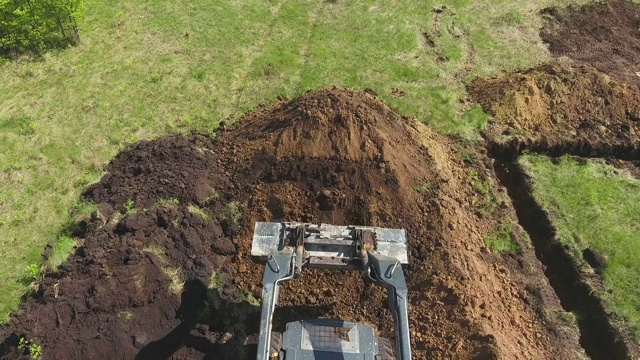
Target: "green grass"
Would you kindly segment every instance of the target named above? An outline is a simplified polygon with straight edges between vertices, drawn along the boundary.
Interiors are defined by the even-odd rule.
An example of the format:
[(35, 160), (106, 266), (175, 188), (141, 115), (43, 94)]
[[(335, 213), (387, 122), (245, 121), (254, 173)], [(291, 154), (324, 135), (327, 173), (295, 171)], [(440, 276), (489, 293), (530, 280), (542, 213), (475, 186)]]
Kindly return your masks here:
[(175, 198), (169, 198), (165, 199), (160, 199), (156, 201), (155, 206), (160, 207), (176, 207), (180, 205), (180, 203), (179, 199)]
[(515, 239), (513, 231), (513, 224), (510, 222), (503, 222), (495, 229), (482, 237), (486, 245), (493, 250), (499, 253), (515, 254), (519, 254), (522, 249)]
[(261, 301), (254, 296), (252, 292), (244, 290), (242, 294), (240, 300), (241, 301), (245, 301), (252, 305), (257, 307), (261, 306)]
[(19, 342), (18, 349), (19, 350), (28, 350), (29, 355), (30, 359), (36, 360), (39, 359), (42, 353), (42, 346), (36, 343), (37, 342), (33, 339), (29, 339), (28, 341), (25, 337), (21, 337)]
[(204, 220), (209, 220), (210, 217), (206, 209), (205, 209), (193, 204), (189, 204), (187, 208), (189, 212), (200, 217)]
[(626, 172), (615, 168), (600, 161), (591, 160), (582, 166), (570, 157), (564, 157), (559, 165), (555, 165), (546, 157), (534, 155), (522, 156), (520, 162), (534, 182), (533, 195), (550, 215), (562, 242), (575, 249), (576, 256), (580, 257), (583, 249), (588, 247), (604, 255), (608, 260), (608, 264), (603, 273), (603, 279), (606, 289), (602, 296), (610, 305), (612, 310), (625, 318), (628, 326), (634, 331), (636, 338), (640, 340), (640, 288), (638, 284), (638, 274), (640, 274), (640, 242), (638, 236), (640, 232), (640, 180), (634, 178)]
[(209, 282), (208, 287), (208, 289), (219, 289), (223, 287), (225, 282), (224, 277), (220, 274), (215, 271), (212, 271)]
[(127, 199), (123, 205), (126, 214), (133, 213), (137, 212), (136, 211), (136, 208), (134, 200), (130, 199)]
[(496, 196), (492, 190), (492, 186), (490, 182), (481, 178), (477, 171), (471, 169), (470, 175), (472, 179), (472, 186), (476, 192), (480, 195), (480, 201), (474, 204), (477, 214), (483, 216), (491, 214), (499, 205), (499, 200)]
[[(83, 188), (101, 177), (105, 164), (129, 143), (178, 131), (213, 131), (221, 120), (233, 119), (262, 103), (273, 102), (279, 95), (292, 98), (310, 89), (332, 85), (375, 90), (381, 99), (399, 111), (411, 115), (441, 131), (475, 138), (488, 119), (477, 107), (467, 105), (464, 82), (474, 76), (494, 75), (514, 68), (531, 66), (551, 58), (537, 35), (543, 20), (536, 15), (543, 6), (572, 2), (567, 0), (530, 2), (450, 0), (446, 1), (336, 1), (230, 1), (216, 2), (195, 0), (188, 3), (165, 1), (87, 1), (86, 19), (80, 26), (80, 46), (46, 54), (40, 61), (0, 62), (0, 246), (0, 322), (7, 320), (6, 313), (17, 308), (19, 296), (27, 289), (17, 281), (26, 274), (26, 264), (38, 262), (44, 245), (59, 238), (73, 218), (70, 212)], [(434, 47), (425, 44), (424, 32), (433, 38)], [(432, 9), (446, 4), (447, 10), (437, 15)]]
[(51, 253), (49, 257), (46, 262), (46, 268), (49, 270), (54, 271), (65, 261), (76, 245), (75, 239), (68, 236), (62, 235), (53, 246)]
[(222, 213), (224, 217), (232, 220), (235, 224), (239, 224), (242, 218), (242, 205), (240, 202), (236, 201), (231, 201), (223, 208)]

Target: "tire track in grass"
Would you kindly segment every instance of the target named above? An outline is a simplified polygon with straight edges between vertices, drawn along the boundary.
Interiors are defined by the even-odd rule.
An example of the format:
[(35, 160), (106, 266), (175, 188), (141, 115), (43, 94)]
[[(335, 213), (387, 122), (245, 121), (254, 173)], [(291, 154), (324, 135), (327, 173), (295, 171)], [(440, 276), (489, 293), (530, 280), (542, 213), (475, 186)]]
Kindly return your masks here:
[(302, 88), (303, 82), (302, 80), (304, 72), (305, 72), (309, 62), (311, 42), (315, 35), (317, 28), (317, 23), (319, 15), (318, 12), (318, 8), (316, 8), (314, 12), (310, 13), (309, 18), (310, 19), (308, 28), (309, 32), (303, 45), (300, 49), (300, 69), (298, 73), (298, 83), (296, 88), (298, 93), (302, 93), (305, 89)]
[(265, 45), (271, 36), (284, 0), (280, 0), (276, 5), (271, 8), (271, 12), (272, 16), (269, 22), (267, 30), (247, 51), (248, 51), (244, 60), (235, 70), (230, 88), (232, 97), (231, 103), (234, 109), (240, 110), (246, 107), (242, 105), (242, 95), (244, 94), (247, 81), (255, 60), (263, 54)]
[(248, 111), (260, 103), (274, 101), (276, 97), (292, 98), (300, 94), (301, 73), (309, 53), (309, 41), (312, 36), (318, 10), (325, 5), (321, 4), (301, 2), (289, 2), (283, 4), (276, 18), (270, 27), (270, 33), (263, 45), (262, 50), (252, 61), (246, 74), (249, 81), (238, 98), (237, 105), (240, 111)]
[[(310, 12), (307, 38), (300, 50), (301, 59), (297, 92), (302, 93), (311, 89), (333, 85), (347, 86), (344, 74), (350, 70), (346, 67), (342, 66), (334, 72), (342, 75), (340, 80), (336, 81), (328, 76), (327, 68), (336, 68), (335, 64), (339, 63), (344, 56), (344, 48), (335, 49), (336, 44), (344, 43), (344, 38), (334, 34), (334, 37), (327, 38), (327, 34), (340, 27), (342, 21), (351, 10), (348, 4), (344, 3), (325, 1)], [(357, 32), (356, 28), (351, 31)]]

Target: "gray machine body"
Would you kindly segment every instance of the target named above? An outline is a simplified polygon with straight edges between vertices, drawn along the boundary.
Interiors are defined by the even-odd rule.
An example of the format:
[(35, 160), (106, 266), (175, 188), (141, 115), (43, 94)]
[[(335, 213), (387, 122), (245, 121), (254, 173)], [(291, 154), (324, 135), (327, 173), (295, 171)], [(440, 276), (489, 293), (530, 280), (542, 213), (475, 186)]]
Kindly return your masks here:
[[(388, 229), (379, 227), (320, 225), (287, 222), (277, 223), (256, 222), (251, 255), (266, 261), (263, 281), (262, 308), (257, 360), (285, 359), (290, 360), (317, 359), (328, 360), (375, 359), (379, 349), (372, 329), (363, 325), (339, 321), (332, 323), (327, 320), (308, 320), (289, 323), (284, 335), (282, 347), (283, 358), (270, 352), (273, 313), (277, 302), (280, 283), (301, 275), (303, 267), (361, 270), (366, 280), (386, 288), (389, 308), (395, 321), (395, 342), (399, 360), (411, 360), (410, 342), (407, 307), (407, 287), (402, 266), (408, 263), (406, 235), (404, 229)], [(314, 329), (316, 336), (309, 339), (309, 329)], [(323, 336), (332, 344), (328, 345), (318, 339)], [(358, 341), (345, 341), (349, 334)], [(339, 347), (335, 336), (330, 334), (340, 334)], [(345, 324), (350, 330), (345, 334)]]
[(314, 360), (320, 359), (331, 360), (375, 360), (375, 356), (378, 352), (377, 339), (372, 328), (365, 325), (337, 320), (316, 319), (318, 320), (305, 320), (289, 323), (283, 335), (283, 351), (287, 356), (283, 359)]

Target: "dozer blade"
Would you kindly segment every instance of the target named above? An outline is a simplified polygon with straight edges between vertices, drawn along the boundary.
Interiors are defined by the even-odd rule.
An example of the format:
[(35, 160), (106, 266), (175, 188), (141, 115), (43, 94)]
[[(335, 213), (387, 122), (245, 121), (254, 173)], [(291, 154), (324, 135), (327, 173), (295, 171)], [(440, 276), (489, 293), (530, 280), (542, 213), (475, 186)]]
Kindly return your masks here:
[(362, 254), (368, 252), (383, 255), (396, 259), (399, 264), (408, 264), (406, 233), (404, 229), (394, 229), (351, 225), (347, 226), (339, 226), (327, 224), (316, 225), (308, 223), (286, 222), (257, 222), (255, 225), (251, 255), (264, 259), (276, 253), (293, 253), (303, 251), (304, 267), (362, 269)]

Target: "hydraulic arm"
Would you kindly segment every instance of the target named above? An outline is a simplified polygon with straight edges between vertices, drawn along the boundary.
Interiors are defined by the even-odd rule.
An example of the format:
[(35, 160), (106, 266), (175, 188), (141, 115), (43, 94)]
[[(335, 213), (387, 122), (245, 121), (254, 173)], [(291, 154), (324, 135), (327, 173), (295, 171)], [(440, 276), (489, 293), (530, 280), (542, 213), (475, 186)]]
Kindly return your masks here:
[(262, 308), (257, 360), (271, 360), (270, 349), (273, 313), (278, 299), (279, 284), (298, 276), (304, 267), (361, 270), (366, 279), (386, 289), (388, 296), (388, 304), (396, 324), (395, 329), (395, 340), (399, 360), (410, 360), (411, 356), (407, 307), (407, 288), (402, 267), (407, 261), (406, 238), (404, 229), (389, 229), (372, 227), (321, 225), (301, 223), (265, 223), (257, 222), (255, 229), (252, 247), (252, 255), (266, 259), (263, 283)]

